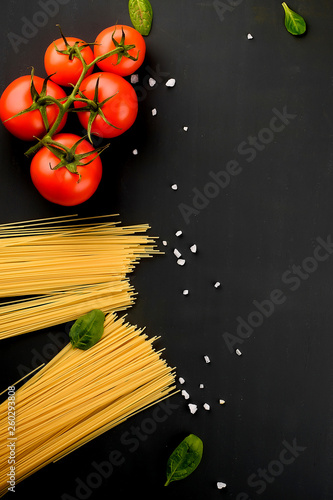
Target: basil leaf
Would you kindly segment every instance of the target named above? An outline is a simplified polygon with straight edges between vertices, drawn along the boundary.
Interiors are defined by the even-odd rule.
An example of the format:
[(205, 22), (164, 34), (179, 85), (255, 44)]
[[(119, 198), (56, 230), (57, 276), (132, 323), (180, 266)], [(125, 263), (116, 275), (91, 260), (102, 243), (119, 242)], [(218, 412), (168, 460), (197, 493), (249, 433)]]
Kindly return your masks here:
[(167, 480), (164, 486), (166, 486), (173, 481), (185, 478), (191, 474), (198, 466), (201, 460), (203, 452), (203, 443), (201, 439), (193, 434), (188, 435), (172, 453), (167, 463)]
[(290, 9), (284, 1), (282, 4), (285, 12), (285, 26), (289, 33), (293, 35), (301, 35), (305, 33), (306, 29), (306, 23), (302, 16)]
[(70, 330), (69, 335), (71, 343), (74, 348), (78, 348), (83, 350), (87, 350), (98, 342), (102, 336), (104, 329), (104, 325), (105, 315), (102, 311), (98, 309), (94, 309), (80, 317), (75, 321)]
[(153, 12), (152, 7), (149, 0), (129, 0), (128, 7), (131, 21), (134, 27), (141, 35), (146, 36), (148, 35), (151, 29), (152, 22), (153, 16)]

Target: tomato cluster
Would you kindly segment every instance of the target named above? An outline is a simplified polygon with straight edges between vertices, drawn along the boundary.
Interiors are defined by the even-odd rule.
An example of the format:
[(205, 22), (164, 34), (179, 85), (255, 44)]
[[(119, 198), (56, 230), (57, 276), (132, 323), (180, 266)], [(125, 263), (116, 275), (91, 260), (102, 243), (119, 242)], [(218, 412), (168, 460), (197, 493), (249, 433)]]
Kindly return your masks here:
[[(0, 118), (5, 127), (15, 136), (24, 141), (37, 141), (27, 152), (27, 156), (33, 156), (30, 167), (31, 178), (34, 185), (43, 197), (54, 203), (67, 206), (77, 205), (87, 200), (96, 190), (102, 178), (102, 165), (99, 155), (107, 147), (93, 148), (91, 135), (103, 138), (113, 138), (127, 131), (135, 122), (138, 111), (138, 100), (134, 89), (125, 77), (131, 75), (142, 65), (146, 51), (146, 46), (143, 36), (132, 27), (120, 25), (106, 28), (96, 38), (95, 43), (88, 43), (78, 38), (64, 36), (60, 29), (61, 37), (49, 45), (44, 56), (44, 66), (48, 76), (44, 79), (34, 75), (34, 70), (28, 75), (17, 78), (5, 89), (0, 99)], [(69, 111), (75, 112), (83, 128), (87, 130), (87, 138), (63, 132)]]

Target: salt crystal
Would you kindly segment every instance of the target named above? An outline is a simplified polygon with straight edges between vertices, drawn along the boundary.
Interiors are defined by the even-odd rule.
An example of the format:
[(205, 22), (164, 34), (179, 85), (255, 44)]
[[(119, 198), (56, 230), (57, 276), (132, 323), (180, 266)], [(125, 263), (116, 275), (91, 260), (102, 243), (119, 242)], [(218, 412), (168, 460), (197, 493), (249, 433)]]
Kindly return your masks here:
[(219, 286), (221, 285), (220, 282), (216, 282), (214, 285), (215, 288), (221, 287)]
[(204, 387), (204, 384), (200, 384), (199, 387), (201, 389), (205, 388)]
[(187, 290), (183, 290), (183, 295), (188, 295), (189, 294), (189, 290), (185, 289)]
[(152, 87), (156, 84), (156, 80), (152, 79), (154, 78), (149, 78), (148, 82), (150, 87)]
[(178, 231), (174, 234), (178, 237), (182, 235), (182, 231), (180, 230)]
[(197, 251), (197, 245), (195, 244), (190, 247), (191, 252), (196, 253)]
[(210, 405), (206, 403), (202, 406), (207, 410), (210, 410)]
[(206, 362), (206, 363), (210, 363), (210, 358), (206, 355), (205, 354), (204, 358)]
[(137, 155), (138, 154), (138, 150), (136, 149), (133, 150), (133, 155)]
[(177, 262), (178, 265), (183, 266), (185, 263), (186, 262), (185, 259), (178, 259)]
[(193, 415), (197, 410), (197, 405), (192, 403), (189, 403), (188, 406), (190, 410), (190, 411)]
[(170, 79), (164, 84), (168, 87), (174, 87), (174, 86), (176, 82), (177, 81), (173, 78)]
[(177, 190), (178, 188), (177, 184), (174, 184), (170, 187), (174, 190)]
[(163, 240), (165, 241), (162, 241), (162, 244), (165, 246), (167, 246), (167, 241)]
[(157, 112), (156, 108), (153, 108), (151, 112), (152, 114), (152, 116), (156, 116)]
[(174, 249), (174, 254), (177, 258), (181, 257), (181, 253), (176, 249)]
[(188, 131), (188, 127), (186, 126), (184, 126), (183, 129), (184, 131)]
[(219, 400), (219, 404), (224, 405), (225, 404), (225, 400), (221, 399)]
[(247, 37), (249, 40), (254, 38), (253, 37), (250, 33), (247, 35)]
[(139, 79), (139, 78), (137, 74), (132, 74), (130, 80), (132, 84), (138, 83)]
[(221, 482), (217, 482), (217, 487), (218, 489), (222, 489), (226, 487), (227, 486), (226, 483)]
[(242, 354), (240, 350), (239, 349), (235, 349), (237, 350), (235, 351), (238, 356), (241, 356)]
[(184, 384), (185, 383), (185, 379), (181, 377), (179, 377), (179, 382), (180, 384)]
[(183, 390), (181, 392), (182, 396), (186, 399), (190, 399), (188, 398), (190, 397), (187, 391)]

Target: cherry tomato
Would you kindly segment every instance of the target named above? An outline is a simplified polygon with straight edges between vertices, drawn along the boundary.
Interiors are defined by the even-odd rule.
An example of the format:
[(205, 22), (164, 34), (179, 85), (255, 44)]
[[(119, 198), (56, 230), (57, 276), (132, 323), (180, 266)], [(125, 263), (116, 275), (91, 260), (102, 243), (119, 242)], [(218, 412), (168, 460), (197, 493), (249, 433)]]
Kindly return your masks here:
[[(75, 42), (78, 42), (78, 46), (86, 45), (84, 41), (78, 38), (72, 37), (66, 37), (66, 41), (70, 47), (66, 46), (64, 39), (60, 38), (51, 43), (45, 52), (44, 61), (45, 70), (48, 75), (52, 75), (51, 80), (62, 86), (68, 86), (75, 85), (81, 75), (83, 68), (82, 63), (78, 57), (71, 58), (69, 54), (59, 53), (56, 49), (64, 51), (74, 46)], [(88, 46), (81, 48), (81, 53), (85, 62), (89, 65), (94, 59), (94, 55), (92, 49)], [(86, 73), (87, 76), (91, 74), (93, 70), (92, 66)]]
[[(102, 163), (99, 156), (94, 157), (95, 148), (86, 140), (84, 140), (76, 147), (76, 154), (82, 154), (91, 151), (92, 155), (87, 156), (81, 163), (86, 163), (93, 159), (91, 163), (85, 166), (77, 166), (77, 173), (72, 173), (65, 165), (57, 169), (53, 169), (59, 164), (59, 159), (46, 146), (39, 150), (32, 159), (30, 167), (30, 173), (33, 184), (42, 196), (48, 200), (54, 203), (65, 206), (74, 206), (82, 203), (91, 197), (96, 190), (101, 180), (102, 174)], [(54, 136), (53, 140), (70, 148), (81, 138), (77, 135), (69, 133), (62, 133)]]
[(101, 70), (111, 72), (123, 76), (128, 76), (137, 70), (142, 64), (144, 60), (146, 51), (146, 44), (142, 35), (136, 30), (129, 26), (119, 25), (121, 26), (112, 26), (103, 30), (97, 37), (95, 41), (94, 50), (95, 58), (100, 56), (115, 49), (116, 46), (112, 39), (113, 36), (117, 43), (121, 43), (123, 34), (124, 32), (124, 51), (127, 45), (135, 45), (135, 48), (130, 49), (127, 51), (128, 55), (138, 60), (133, 60), (124, 55), (117, 65), (118, 56), (117, 53), (97, 63), (97, 65)]
[[(41, 113), (37, 108), (22, 115), (9, 120), (9, 118), (30, 107), (33, 102), (30, 89), (31, 79), (31, 75), (26, 75), (16, 79), (7, 86), (0, 98), (0, 118), (6, 128), (15, 136), (22, 140), (33, 141), (35, 137), (41, 137), (45, 135), (46, 131)], [(58, 99), (66, 97), (65, 91), (54, 82), (47, 81), (46, 94)], [(56, 104), (46, 105), (46, 113), (50, 128), (58, 116), (59, 110)], [(34, 76), (33, 81), (37, 92), (40, 93), (42, 89), (44, 80), (38, 76)], [(58, 133), (64, 126), (67, 120), (67, 114), (65, 114), (57, 130)]]
[[(97, 114), (91, 126), (91, 134), (105, 138), (112, 138), (120, 135), (129, 129), (135, 121), (138, 111), (138, 101), (136, 93), (131, 84), (122, 77), (113, 73), (104, 72), (94, 73), (86, 78), (80, 86), (80, 90), (88, 99), (93, 100), (97, 81), (98, 79), (98, 100), (101, 104), (105, 99), (111, 98), (99, 108), (106, 118), (113, 126), (106, 123), (101, 115)], [(84, 128), (88, 129), (88, 125), (90, 113), (89, 111), (79, 111), (77, 114), (80, 121)], [(81, 107), (85, 107), (85, 103), (74, 100), (74, 106), (77, 110)]]

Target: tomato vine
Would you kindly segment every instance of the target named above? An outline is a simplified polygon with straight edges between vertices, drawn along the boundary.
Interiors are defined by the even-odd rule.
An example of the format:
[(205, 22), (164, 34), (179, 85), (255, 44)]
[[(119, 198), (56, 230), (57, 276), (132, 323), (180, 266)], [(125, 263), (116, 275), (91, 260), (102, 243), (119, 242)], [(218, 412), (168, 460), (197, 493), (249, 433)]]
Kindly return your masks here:
[[(129, 57), (128, 51), (128, 47), (125, 46), (125, 36), (123, 38), (116, 48), (97, 57), (91, 62), (87, 64), (81, 52), (81, 48), (78, 44), (74, 44), (71, 48), (70, 58), (76, 57), (80, 60), (83, 69), (80, 76), (69, 95), (65, 99), (60, 99), (50, 96), (45, 96), (45, 101), (41, 100), (37, 105), (39, 109), (46, 105), (55, 104), (59, 110), (58, 116), (45, 135), (26, 151), (25, 155), (30, 157), (36, 153), (42, 147), (52, 145), (52, 138), (56, 132), (65, 115), (70, 109), (74, 102), (79, 99), (81, 103), (86, 101), (87, 105), (89, 105), (89, 100), (84, 98), (81, 94), (78, 99), (79, 89), (89, 70), (101, 61), (116, 54), (120, 57)], [(91, 143), (91, 138), (89, 133), (89, 139)], [(131, 49), (136, 46), (131, 45)], [(29, 112), (28, 108), (25, 112)], [(124, 45), (126, 49), (124, 52)], [(46, 80), (50, 77), (48, 76)]]

